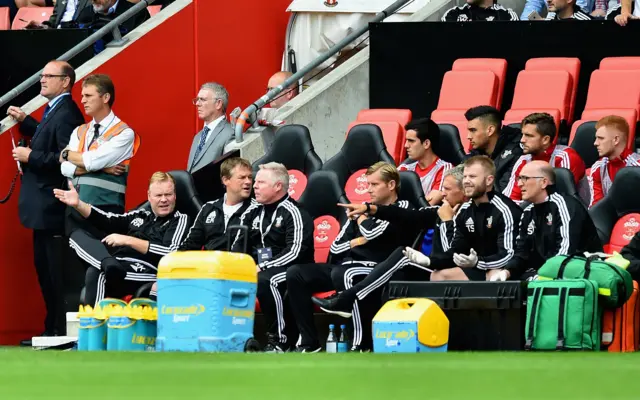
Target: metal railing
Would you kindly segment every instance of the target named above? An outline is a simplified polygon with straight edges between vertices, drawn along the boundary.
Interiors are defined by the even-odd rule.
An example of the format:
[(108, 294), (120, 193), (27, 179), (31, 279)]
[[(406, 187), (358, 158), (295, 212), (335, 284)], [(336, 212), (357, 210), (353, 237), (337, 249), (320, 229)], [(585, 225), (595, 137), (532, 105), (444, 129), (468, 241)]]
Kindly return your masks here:
[[(240, 144), (243, 140), (243, 128), (250, 115), (256, 112), (261, 108), (268, 103), (284, 90), (302, 78), (308, 73), (334, 55), (369, 30), (369, 24), (366, 25), (356, 30), (336, 44), (324, 53), (299, 70), (280, 85), (272, 89), (245, 109), (237, 119), (235, 127), (235, 140)], [(384, 10), (376, 14), (370, 22), (380, 22), (414, 0), (397, 0)]]
[[(142, 10), (148, 7), (155, 0), (142, 0), (125, 12), (88, 37), (58, 58), (59, 61), (68, 61), (109, 33), (113, 35), (113, 40), (108, 43), (105, 47), (122, 47), (128, 40), (125, 36), (123, 38), (119, 29), (119, 25), (125, 22)], [(6, 105), (16, 97), (40, 81), (40, 75), (43, 71), (43, 68), (37, 72), (0, 98), (0, 107)]]

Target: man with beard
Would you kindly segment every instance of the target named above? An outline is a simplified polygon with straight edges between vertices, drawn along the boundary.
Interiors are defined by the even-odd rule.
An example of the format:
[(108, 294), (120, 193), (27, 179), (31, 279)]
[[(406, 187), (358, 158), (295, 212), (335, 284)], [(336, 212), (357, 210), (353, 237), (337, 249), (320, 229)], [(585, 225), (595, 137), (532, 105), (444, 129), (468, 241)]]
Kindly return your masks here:
[[(428, 207), (417, 210), (406, 210), (393, 207), (372, 204), (367, 212), (366, 206), (358, 204), (340, 205), (348, 209), (348, 216), (352, 216), (367, 213), (379, 219), (388, 221), (399, 230), (413, 230), (417, 228), (431, 228), (436, 227), (433, 242), (433, 254), (443, 254), (450, 250), (455, 230), (454, 216), (465, 200), (465, 194), (463, 190), (463, 178), (462, 165), (448, 171), (445, 175), (443, 187), (444, 193), (443, 205), (439, 207)], [(404, 279), (417, 281), (428, 280), (432, 270), (410, 260), (404, 255), (416, 253), (428, 259), (429, 257), (407, 247), (405, 251), (399, 247), (383, 262), (376, 265), (366, 278), (352, 287), (326, 299), (312, 298), (313, 302), (327, 312), (336, 314), (348, 318), (352, 315), (353, 305), (356, 300), (362, 302), (366, 299), (374, 300), (376, 296), (371, 296), (394, 276), (400, 269)], [(489, 162), (489, 158), (481, 157)], [(407, 266), (414, 268), (403, 268)]]
[(522, 200), (520, 189), (517, 183), (517, 179), (523, 167), (529, 162), (536, 160), (548, 162), (553, 167), (560, 167), (568, 169), (572, 172), (576, 186), (585, 174), (585, 166), (584, 162), (575, 150), (567, 146), (553, 144), (556, 133), (556, 126), (553, 117), (546, 113), (533, 113), (524, 118), (522, 122), (522, 134), (521, 143), (524, 154), (517, 160), (511, 173), (507, 187), (503, 189), (503, 194), (514, 200), (518, 201)]

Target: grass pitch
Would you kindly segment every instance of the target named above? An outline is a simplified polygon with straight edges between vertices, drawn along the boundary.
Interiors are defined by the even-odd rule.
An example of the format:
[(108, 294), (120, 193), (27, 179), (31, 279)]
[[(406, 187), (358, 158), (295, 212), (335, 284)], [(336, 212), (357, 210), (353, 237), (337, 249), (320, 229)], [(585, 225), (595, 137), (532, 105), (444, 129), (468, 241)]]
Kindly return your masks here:
[(640, 399), (640, 354), (576, 353), (461, 353), (393, 355), (375, 354), (195, 354), (173, 353), (100, 353), (37, 351), (14, 349), (0, 349), (0, 400), (25, 399), (180, 399), (266, 400), (270, 399), (323, 400), (344, 399), (433, 400), (474, 399), (509, 400), (532, 399), (596, 399), (601, 400)]

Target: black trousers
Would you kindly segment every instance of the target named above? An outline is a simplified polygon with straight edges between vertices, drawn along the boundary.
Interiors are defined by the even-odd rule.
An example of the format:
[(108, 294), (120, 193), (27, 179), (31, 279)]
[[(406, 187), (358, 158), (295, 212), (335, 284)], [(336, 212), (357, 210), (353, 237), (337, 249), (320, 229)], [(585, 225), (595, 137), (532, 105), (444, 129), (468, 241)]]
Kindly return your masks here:
[(257, 296), (261, 310), (264, 316), (268, 336), (274, 338), (285, 346), (293, 345), (298, 336), (295, 324), (290, 323), (293, 319), (291, 309), (288, 305), (287, 297), (285, 297), (287, 290), (287, 284), (286, 279), (287, 269), (284, 267), (274, 267), (258, 272)]
[[(402, 252), (403, 248), (399, 247), (384, 261), (377, 264), (365, 278), (343, 292), (343, 295), (354, 300), (363, 300), (381, 288), (397, 273), (402, 269), (402, 273), (397, 277), (408, 280), (423, 281), (429, 281), (431, 273), (423, 267), (412, 263), (404, 256)], [(412, 268), (404, 268), (408, 266)]]
[(81, 229), (77, 229), (71, 235), (69, 243), (78, 256), (87, 267), (85, 278), (85, 293), (84, 304), (94, 306), (106, 297), (114, 297), (119, 298), (129, 294), (133, 294), (136, 290), (148, 282), (156, 281), (157, 268), (145, 261), (134, 257), (115, 257), (110, 254), (110, 249), (89, 233)]
[(334, 266), (330, 264), (302, 264), (290, 266), (286, 273), (286, 282), (288, 289), (288, 301), (294, 319), (300, 334), (300, 341), (299, 345), (312, 348), (317, 348), (320, 344), (316, 327), (314, 321), (314, 306), (311, 300), (312, 294), (328, 291), (335, 289), (331, 276), (331, 272)]
[(45, 326), (45, 333), (50, 334), (56, 333), (63, 336), (66, 332), (66, 322), (62, 275), (62, 259), (64, 238), (61, 230), (33, 230), (34, 262), (38, 279), (46, 309)]

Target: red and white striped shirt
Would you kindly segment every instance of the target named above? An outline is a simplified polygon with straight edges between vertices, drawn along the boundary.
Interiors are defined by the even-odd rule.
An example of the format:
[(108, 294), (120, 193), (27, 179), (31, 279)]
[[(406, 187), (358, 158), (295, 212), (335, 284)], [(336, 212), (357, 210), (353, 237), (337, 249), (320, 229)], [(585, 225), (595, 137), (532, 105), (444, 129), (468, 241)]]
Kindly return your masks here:
[(585, 166), (584, 162), (576, 151), (572, 148), (562, 145), (557, 145), (554, 147), (549, 147), (546, 151), (536, 155), (526, 154), (520, 157), (514, 165), (509, 182), (503, 193), (505, 195), (516, 201), (522, 200), (520, 188), (517, 185), (517, 179), (522, 169), (528, 162), (536, 160), (546, 161), (554, 168), (560, 167), (569, 169), (572, 173), (574, 177), (576, 185), (585, 176)]
[(601, 158), (592, 165), (588, 178), (591, 199), (589, 205), (590, 208), (602, 199), (608, 192), (618, 171), (625, 167), (632, 166), (640, 166), (640, 155), (625, 149), (620, 156), (614, 159), (610, 159), (606, 157)]
[(425, 196), (429, 194), (433, 190), (442, 190), (443, 178), (445, 172), (453, 167), (453, 165), (438, 158), (430, 165), (423, 169), (419, 166), (418, 161), (407, 164), (401, 164), (398, 168), (399, 171), (414, 171), (419, 176)]

